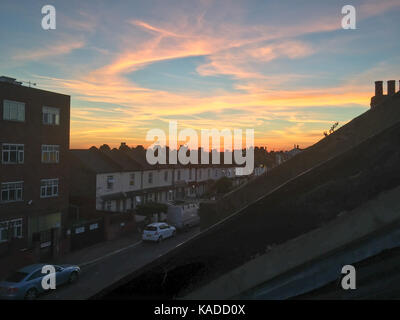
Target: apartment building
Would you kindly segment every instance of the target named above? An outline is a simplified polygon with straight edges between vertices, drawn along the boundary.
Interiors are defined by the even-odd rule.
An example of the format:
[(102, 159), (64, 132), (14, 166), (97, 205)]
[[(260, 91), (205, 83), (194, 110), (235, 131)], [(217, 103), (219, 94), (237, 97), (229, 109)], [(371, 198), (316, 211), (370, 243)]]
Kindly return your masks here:
[(45, 256), (57, 253), (64, 217), (68, 209), (69, 187), (69, 170), (67, 158), (69, 147), (70, 113), (70, 96), (24, 86), (13, 78), (0, 77), (0, 146), (1, 150), (0, 177), (0, 252), (6, 252), (10, 243), (17, 243), (19, 248), (32, 248), (37, 245), (39, 256)]

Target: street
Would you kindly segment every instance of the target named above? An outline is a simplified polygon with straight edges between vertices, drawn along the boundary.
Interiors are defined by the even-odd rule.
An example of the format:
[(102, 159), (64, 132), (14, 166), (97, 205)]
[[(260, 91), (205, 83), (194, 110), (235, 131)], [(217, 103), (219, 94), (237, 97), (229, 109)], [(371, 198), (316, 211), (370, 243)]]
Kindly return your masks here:
[[(61, 299), (78, 300), (87, 299), (131, 273), (149, 263), (158, 257), (163, 255), (186, 241), (198, 233), (200, 228), (196, 227), (185, 233), (178, 233), (176, 237), (167, 239), (160, 243), (151, 243), (139, 241), (105, 256), (90, 261), (81, 266), (81, 273), (79, 282), (61, 287), (56, 290), (40, 297), (41, 300), (56, 300)], [(73, 264), (75, 262), (71, 261), (69, 263)]]

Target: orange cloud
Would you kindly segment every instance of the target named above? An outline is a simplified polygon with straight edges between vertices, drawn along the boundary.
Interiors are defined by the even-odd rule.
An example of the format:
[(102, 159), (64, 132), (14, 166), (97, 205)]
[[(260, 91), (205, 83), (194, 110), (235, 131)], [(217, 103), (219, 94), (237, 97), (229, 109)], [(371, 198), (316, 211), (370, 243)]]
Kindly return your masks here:
[[(268, 144), (274, 141), (273, 148), (292, 146), (293, 143), (310, 144), (320, 137), (323, 127), (330, 123), (325, 119), (302, 119), (296, 109), (300, 107), (319, 106), (333, 106), (344, 108), (350, 105), (368, 105), (371, 92), (370, 86), (360, 86), (358, 81), (346, 80), (340, 86), (332, 88), (306, 89), (300, 87), (289, 90), (283, 85), (289, 80), (307, 78), (313, 75), (288, 74), (270, 75), (263, 73), (257, 68), (257, 64), (271, 63), (278, 58), (299, 59), (316, 53), (318, 49), (305, 42), (296, 40), (297, 36), (315, 32), (331, 31), (340, 28), (337, 17), (322, 17), (318, 20), (307, 21), (301, 24), (275, 27), (258, 25), (245, 26), (225, 23), (217, 24), (208, 24), (203, 15), (199, 15), (193, 24), (183, 19), (176, 19), (174, 23), (161, 25), (139, 20), (132, 20), (127, 23), (132, 28), (139, 28), (146, 31), (147, 38), (138, 42), (129, 34), (124, 37), (126, 46), (118, 50), (104, 66), (87, 72), (73, 79), (42, 78), (44, 85), (50, 89), (61, 88), (72, 94), (74, 99), (79, 100), (79, 106), (72, 105), (71, 147), (85, 147), (104, 143), (117, 144), (122, 140), (130, 144), (144, 143), (145, 132), (156, 120), (165, 125), (168, 119), (175, 118), (179, 120), (179, 126), (197, 129), (204, 128), (220, 128), (224, 125), (234, 128), (249, 128), (263, 125), (263, 121), (283, 117), (294, 125), (278, 130), (266, 130), (255, 137), (256, 143)], [(193, 56), (206, 56), (206, 63), (198, 67), (196, 71), (203, 76), (228, 75), (235, 79), (235, 91), (225, 91), (220, 89), (207, 93), (188, 91), (183, 93), (170, 92), (145, 88), (127, 79), (126, 75), (155, 62), (183, 58)], [(85, 105), (85, 101), (115, 105), (115, 107), (92, 108)], [(320, 124), (321, 129), (304, 129), (306, 123)], [(219, 118), (204, 118), (203, 113), (218, 113)], [(57, 52), (68, 52), (68, 45), (61, 49)], [(228, 113), (230, 109), (242, 112), (237, 114)], [(39, 57), (40, 53), (36, 52), (32, 57)], [(365, 12), (372, 9), (366, 7)]]

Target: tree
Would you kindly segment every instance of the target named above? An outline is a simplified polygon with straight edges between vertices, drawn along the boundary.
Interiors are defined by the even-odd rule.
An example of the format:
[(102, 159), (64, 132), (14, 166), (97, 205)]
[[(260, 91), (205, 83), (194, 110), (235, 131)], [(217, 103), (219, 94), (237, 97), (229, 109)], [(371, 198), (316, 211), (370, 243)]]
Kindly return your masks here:
[(144, 149), (143, 145), (138, 145), (134, 148), (132, 148), (136, 151), (144, 152), (145, 151), (145, 147)]
[(337, 127), (339, 124), (339, 122), (335, 122), (331, 127), (329, 130), (329, 133), (326, 131), (323, 132), (324, 136), (326, 137), (334, 132)]
[(218, 179), (212, 187), (211, 189), (217, 194), (224, 194), (230, 191), (232, 188), (233, 187), (231, 179), (230, 179), (226, 177), (221, 177), (223, 178)]
[(329, 131), (330, 134), (334, 132), (339, 123), (337, 122), (333, 124)]
[(120, 151), (127, 151), (132, 150), (128, 147), (130, 146), (127, 146), (125, 142), (121, 142), (121, 144), (119, 148)]
[(109, 151), (112, 149), (108, 146), (110, 145), (104, 144), (100, 146), (99, 150), (102, 151)]

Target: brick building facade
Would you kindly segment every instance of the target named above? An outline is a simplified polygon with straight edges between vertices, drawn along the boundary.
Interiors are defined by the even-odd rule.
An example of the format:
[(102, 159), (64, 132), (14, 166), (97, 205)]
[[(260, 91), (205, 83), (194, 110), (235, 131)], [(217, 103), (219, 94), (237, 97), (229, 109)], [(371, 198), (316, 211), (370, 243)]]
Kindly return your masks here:
[(0, 257), (6, 255), (11, 245), (14, 251), (22, 249), (36, 249), (35, 254), (41, 257), (57, 254), (64, 219), (68, 209), (69, 195), (69, 170), (67, 156), (69, 148), (70, 114), (70, 96), (23, 86), (14, 79), (0, 76), (0, 148), (1, 152), (0, 173)]

